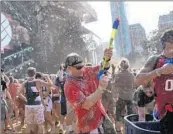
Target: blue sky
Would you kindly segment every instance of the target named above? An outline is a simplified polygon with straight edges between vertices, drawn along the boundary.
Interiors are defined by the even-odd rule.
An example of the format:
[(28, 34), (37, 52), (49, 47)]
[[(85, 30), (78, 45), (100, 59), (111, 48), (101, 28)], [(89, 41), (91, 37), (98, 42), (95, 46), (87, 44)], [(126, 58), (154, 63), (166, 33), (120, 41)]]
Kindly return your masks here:
[[(161, 1), (155, 2), (142, 2), (144, 1), (138, 2), (132, 1), (130, 2), (125, 2), (126, 6), (127, 16), (129, 24), (140, 23), (142, 24), (146, 31), (146, 34), (149, 35), (149, 34), (152, 30), (157, 29), (158, 23), (159, 15), (168, 14), (172, 9), (173, 11), (173, 2), (165, 2)], [(98, 17), (98, 21), (87, 25), (88, 28), (90, 29), (104, 40), (108, 40), (109, 39), (109, 35), (111, 31), (111, 20), (110, 7), (110, 3), (105, 1), (97, 1), (88, 3), (96, 10)]]

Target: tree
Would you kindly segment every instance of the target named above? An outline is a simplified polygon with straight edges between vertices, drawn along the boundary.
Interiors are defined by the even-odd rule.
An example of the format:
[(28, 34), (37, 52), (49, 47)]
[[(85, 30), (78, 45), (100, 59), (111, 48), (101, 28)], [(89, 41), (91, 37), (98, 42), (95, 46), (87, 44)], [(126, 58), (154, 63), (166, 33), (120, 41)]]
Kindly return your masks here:
[(20, 1), (21, 2), (14, 1), (16, 2), (3, 1), (2, 3), (3, 11), (8, 13), (12, 15), (15, 19), (19, 21), (21, 25), (28, 29), (30, 36), (30, 44), (34, 49), (32, 54), (33, 58), (36, 63), (38, 70), (44, 72), (55, 73), (58, 69), (58, 67), (62, 61), (63, 62), (67, 54), (71, 52), (76, 52), (83, 56), (87, 56), (89, 53), (87, 50), (87, 45), (82, 36), (91, 32), (82, 26), (82, 22), (86, 21), (86, 17), (88, 18), (87, 21), (93, 21), (94, 16), (95, 12), (89, 13), (90, 9), (84, 10), (85, 3), (77, 2), (56, 2), (50, 1), (52, 2), (44, 1), (45, 2), (39, 1), (36, 2), (32, 1), (26, 1), (28, 2)]
[(143, 46), (144, 50), (144, 55), (148, 57), (149, 56), (157, 54), (160, 54), (162, 50), (162, 46), (160, 40), (161, 36), (163, 32), (164, 31), (155, 30), (153, 31), (152, 31), (148, 40), (144, 42)]

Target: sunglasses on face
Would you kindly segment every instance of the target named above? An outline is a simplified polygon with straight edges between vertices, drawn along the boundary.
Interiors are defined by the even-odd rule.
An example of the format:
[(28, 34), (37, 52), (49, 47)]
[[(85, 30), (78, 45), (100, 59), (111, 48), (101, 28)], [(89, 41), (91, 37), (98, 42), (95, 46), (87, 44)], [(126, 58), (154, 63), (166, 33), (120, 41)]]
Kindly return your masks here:
[(80, 70), (85, 66), (81, 65), (83, 66), (72, 66), (78, 70)]

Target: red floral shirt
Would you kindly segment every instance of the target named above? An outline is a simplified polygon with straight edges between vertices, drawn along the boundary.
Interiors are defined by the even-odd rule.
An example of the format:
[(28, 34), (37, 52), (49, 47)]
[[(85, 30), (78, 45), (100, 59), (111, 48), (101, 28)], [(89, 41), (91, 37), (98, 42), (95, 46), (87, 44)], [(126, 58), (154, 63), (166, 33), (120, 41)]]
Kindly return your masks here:
[(86, 98), (88, 96), (94, 92), (95, 92), (98, 87), (98, 84), (99, 82), (96, 77), (99, 70), (99, 66), (95, 66), (97, 67), (85, 67), (82, 69), (83, 73), (83, 77), (73, 78), (75, 77), (68, 77), (65, 84), (65, 95), (67, 99), (68, 102), (73, 106), (75, 110), (75, 114), (77, 119), (77, 128), (78, 132), (80, 132), (84, 133), (89, 132), (95, 129), (100, 125), (102, 116), (105, 116), (106, 114), (105, 110), (101, 102), (101, 98), (99, 99), (93, 107), (88, 110), (84, 109), (82, 106), (82, 105)]

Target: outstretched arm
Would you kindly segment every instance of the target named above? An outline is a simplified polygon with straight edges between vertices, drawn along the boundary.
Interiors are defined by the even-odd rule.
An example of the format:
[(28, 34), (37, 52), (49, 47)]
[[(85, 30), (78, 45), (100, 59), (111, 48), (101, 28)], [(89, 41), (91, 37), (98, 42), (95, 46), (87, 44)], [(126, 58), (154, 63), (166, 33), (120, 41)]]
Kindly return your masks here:
[(136, 78), (135, 84), (138, 86), (147, 84), (147, 83), (158, 76), (156, 71), (154, 70), (153, 69), (155, 65), (156, 61), (158, 57), (157, 56), (153, 56), (149, 58), (143, 67), (137, 75)]

